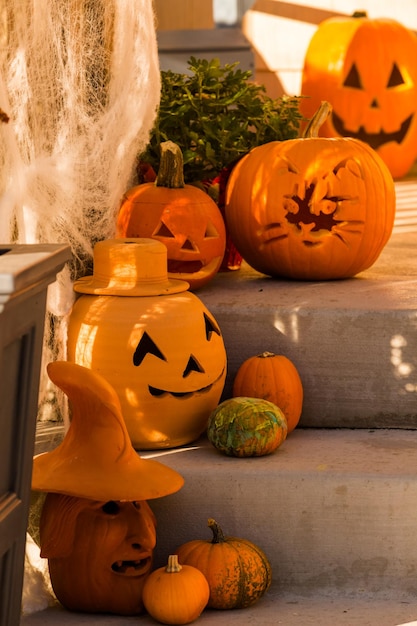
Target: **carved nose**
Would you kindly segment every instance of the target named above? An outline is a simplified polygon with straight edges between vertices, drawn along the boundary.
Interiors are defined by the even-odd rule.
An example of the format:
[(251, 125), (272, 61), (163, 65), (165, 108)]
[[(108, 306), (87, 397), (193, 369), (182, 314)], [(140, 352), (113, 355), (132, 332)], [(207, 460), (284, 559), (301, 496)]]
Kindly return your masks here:
[(191, 355), (189, 359), (186, 367), (183, 372), (183, 378), (187, 377), (193, 371), (202, 373), (205, 371), (204, 370), (193, 355)]

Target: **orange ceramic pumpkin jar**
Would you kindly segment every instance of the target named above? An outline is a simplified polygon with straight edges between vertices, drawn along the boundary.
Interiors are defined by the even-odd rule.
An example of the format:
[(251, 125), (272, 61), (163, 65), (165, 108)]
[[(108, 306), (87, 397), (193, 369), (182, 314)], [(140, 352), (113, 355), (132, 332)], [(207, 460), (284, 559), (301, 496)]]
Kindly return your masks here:
[(320, 130), (322, 137), (350, 137), (362, 140), (376, 150), (395, 178), (403, 176), (408, 172), (417, 156), (417, 35), (403, 24), (391, 19), (369, 19), (365, 12), (357, 12), (351, 17), (343, 16), (326, 19), (318, 27), (310, 42), (305, 57), (302, 79), (301, 93), (306, 96), (299, 105), (303, 114), (309, 119), (323, 99), (332, 103), (333, 113)]
[(375, 262), (391, 235), (395, 214), (395, 193), (393, 179), (387, 167), (375, 151), (363, 142), (352, 138), (318, 138), (316, 132), (332, 108), (324, 102), (312, 120), (305, 137), (280, 142), (276, 141), (256, 147), (238, 162), (231, 174), (226, 193), (226, 219), (232, 239), (245, 260), (255, 269), (267, 275), (306, 280), (337, 279), (351, 277), (368, 268)]
[(129, 435), (136, 449), (172, 448), (193, 441), (205, 430), (210, 413), (217, 405), (223, 389), (226, 373), (226, 354), (221, 331), (215, 319), (198, 297), (189, 291), (187, 282), (167, 278), (167, 251), (163, 244), (151, 239), (120, 239), (100, 242), (94, 248), (94, 275), (80, 279), (74, 284), (75, 291), (82, 295), (75, 302), (70, 318), (68, 332), (68, 359), (98, 372), (111, 384), (118, 394)]

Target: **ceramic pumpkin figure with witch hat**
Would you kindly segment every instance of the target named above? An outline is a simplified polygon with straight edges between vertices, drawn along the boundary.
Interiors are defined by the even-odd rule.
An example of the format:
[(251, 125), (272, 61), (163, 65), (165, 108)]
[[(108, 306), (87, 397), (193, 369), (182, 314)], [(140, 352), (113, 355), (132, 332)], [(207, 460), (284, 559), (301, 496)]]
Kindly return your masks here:
[(98, 242), (94, 249), (94, 275), (77, 280), (73, 288), (81, 295), (75, 303), (70, 317), (68, 331), (68, 358), (103, 375), (118, 393), (128, 431), (134, 447), (138, 449), (170, 448), (192, 442), (205, 431), (209, 415), (217, 404), (223, 390), (226, 373), (226, 354), (221, 331), (214, 317), (197, 296), (188, 290), (188, 282), (167, 277), (167, 249), (161, 242), (151, 239), (133, 239), (127, 238)]
[(173, 141), (161, 142), (161, 162), (155, 182), (148, 182), (135, 186), (126, 193), (122, 201), (117, 220), (117, 232), (119, 237), (154, 238), (167, 246), (168, 276), (188, 281), (191, 290), (197, 289), (211, 280), (220, 268), (224, 256), (226, 241), (225, 224), (218, 206), (210, 196), (197, 186), (184, 184), (182, 151)]
[(41, 556), (48, 559), (52, 587), (59, 601), (69, 610), (126, 615), (135, 615), (143, 612), (142, 589), (151, 571), (153, 552), (156, 541), (155, 519), (147, 500), (177, 492), (183, 486), (183, 478), (175, 471), (154, 460), (142, 459), (132, 447), (123, 418), (117, 394), (105, 379), (95, 372), (73, 363), (61, 361), (48, 364), (48, 373), (52, 381), (68, 395), (71, 411), (71, 423), (62, 443), (52, 451), (36, 456), (33, 463), (32, 489), (47, 492), (40, 519)]
[(362, 140), (373, 148), (385, 162), (394, 178), (402, 177), (408, 172), (417, 156), (417, 35), (396, 20), (379, 18), (373, 19), (368, 18), (366, 12), (358, 11), (351, 17), (334, 17), (323, 21), (313, 36), (306, 52), (302, 77), (301, 93), (306, 97), (300, 102), (300, 109), (307, 118), (311, 117), (323, 99), (329, 101), (333, 108), (332, 114), (321, 128), (320, 133), (323, 137), (351, 137)]

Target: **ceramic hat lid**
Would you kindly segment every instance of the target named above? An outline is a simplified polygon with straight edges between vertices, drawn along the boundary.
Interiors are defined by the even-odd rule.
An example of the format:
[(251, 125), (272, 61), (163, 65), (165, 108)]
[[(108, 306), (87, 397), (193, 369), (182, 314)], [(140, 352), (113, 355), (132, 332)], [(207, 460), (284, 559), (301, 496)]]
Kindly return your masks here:
[(137, 501), (157, 498), (176, 492), (183, 486), (184, 480), (176, 471), (155, 460), (141, 458), (132, 446), (121, 411), (120, 401), (113, 387), (99, 374), (89, 369), (71, 362), (59, 361), (48, 364), (47, 368), (50, 379), (67, 394), (72, 410), (71, 423), (62, 443), (54, 450), (36, 456), (33, 461), (32, 490), (59, 493), (77, 497), (103, 501)]
[(190, 287), (186, 281), (168, 278), (167, 261), (167, 249), (164, 244), (156, 240), (148, 238), (126, 238), (122, 239), (112, 239), (99, 242), (95, 245), (93, 255), (93, 275), (81, 278), (74, 283), (74, 291), (85, 294), (125, 296), (148, 296), (167, 295), (185, 291)]

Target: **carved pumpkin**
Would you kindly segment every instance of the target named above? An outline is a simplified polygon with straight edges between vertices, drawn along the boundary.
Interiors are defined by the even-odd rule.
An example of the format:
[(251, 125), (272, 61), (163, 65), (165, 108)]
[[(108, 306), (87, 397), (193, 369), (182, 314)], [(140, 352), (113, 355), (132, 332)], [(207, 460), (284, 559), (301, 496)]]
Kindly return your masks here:
[(229, 456), (244, 457), (262, 456), (273, 453), (286, 439), (288, 430), (286, 418), (280, 408), (271, 402), (259, 398), (243, 397), (235, 397), (224, 400), (210, 415), (207, 428), (207, 438), (217, 450)]
[(182, 153), (178, 146), (171, 141), (161, 143), (161, 163), (155, 183), (149, 182), (134, 187), (125, 194), (120, 209), (117, 222), (117, 236), (124, 238), (154, 238), (160, 241), (167, 247), (168, 265), (168, 275), (188, 282), (191, 290), (198, 288), (213, 278), (221, 266), (225, 250), (226, 241), (225, 224), (218, 206), (210, 196), (198, 187), (184, 184)]
[(271, 564), (262, 549), (247, 539), (232, 537), (225, 537), (222, 530), (215, 520), (209, 518), (208, 525), (213, 534), (212, 540), (192, 540), (179, 547), (176, 551), (180, 563), (190, 565), (200, 570), (207, 579), (210, 590), (210, 596), (207, 607), (217, 609), (236, 609), (249, 607), (256, 603), (270, 587), (272, 579)]
[(376, 260), (391, 235), (395, 213), (395, 191), (391, 174), (377, 153), (361, 141), (349, 138), (319, 138), (314, 135), (323, 118), (327, 117), (330, 107), (324, 103), (313, 119), (305, 137), (281, 142), (272, 142), (255, 148), (236, 165), (230, 176), (226, 194), (226, 219), (232, 238), (243, 257), (253, 268), (267, 275), (307, 280), (324, 280), (350, 277), (370, 267)]
[(166, 277), (166, 249), (162, 243), (148, 239), (129, 239), (100, 242), (95, 246), (94, 276), (78, 280), (73, 288), (82, 294), (75, 303), (70, 318), (68, 332), (68, 359), (102, 374), (118, 393), (127, 428), (134, 447), (138, 449), (169, 448), (185, 444), (195, 440), (205, 431), (209, 414), (217, 405), (223, 389), (226, 373), (226, 354), (221, 331), (215, 319), (197, 296), (187, 290), (187, 284), (177, 280), (163, 281), (163, 271)]
[(365, 142), (378, 152), (395, 178), (405, 176), (417, 156), (417, 36), (402, 24), (390, 19), (369, 19), (364, 12), (359, 12), (352, 17), (334, 17), (322, 22), (313, 36), (306, 53), (302, 79), (301, 93), (309, 98), (301, 100), (300, 109), (308, 119), (324, 98), (332, 104), (333, 112), (319, 133), (326, 137), (353, 137)]
[(143, 592), (143, 599), (145, 608), (152, 617), (163, 624), (173, 624), (177, 625), (188, 624), (196, 620), (206, 606), (210, 595), (209, 585), (204, 575), (196, 568), (189, 565), (181, 565), (178, 561), (178, 555), (169, 555), (167, 566), (159, 568), (151, 573), (145, 584)]
[(153, 550), (156, 543), (155, 518), (147, 502), (102, 502), (59, 494), (48, 493), (43, 506), (40, 523), (41, 556), (47, 558), (52, 585), (55, 595), (65, 608), (70, 610), (99, 613), (112, 613), (122, 615), (134, 615), (143, 612), (142, 592), (145, 582), (151, 571)]
[(278, 406), (284, 414), (287, 422), (288, 434), (294, 430), (300, 419), (303, 401), (303, 386), (298, 372), (294, 364), (286, 356), (274, 354), (270, 352), (263, 352), (244, 361), (239, 368), (233, 382), (233, 396), (241, 397), (246, 396), (264, 399)]

